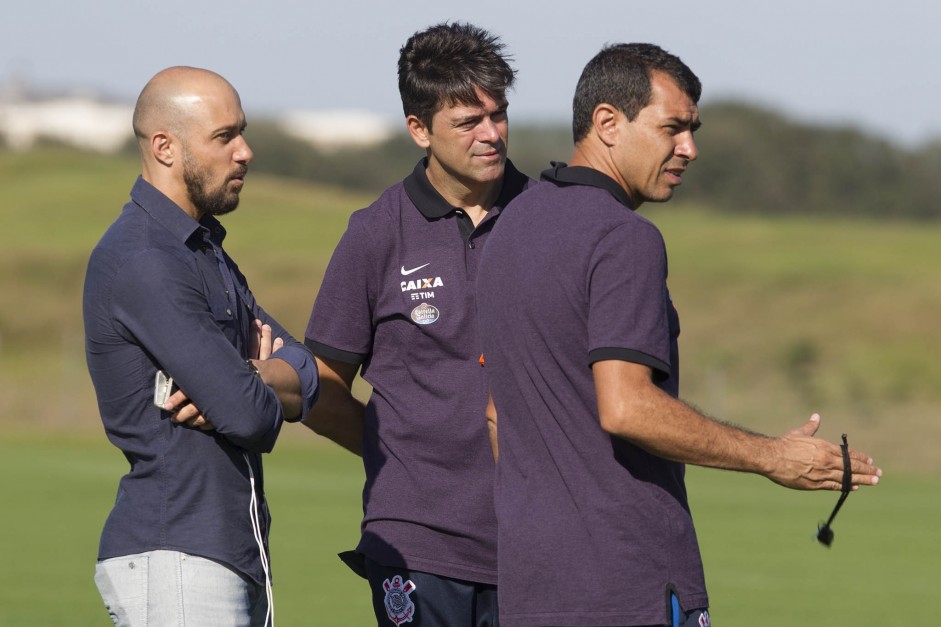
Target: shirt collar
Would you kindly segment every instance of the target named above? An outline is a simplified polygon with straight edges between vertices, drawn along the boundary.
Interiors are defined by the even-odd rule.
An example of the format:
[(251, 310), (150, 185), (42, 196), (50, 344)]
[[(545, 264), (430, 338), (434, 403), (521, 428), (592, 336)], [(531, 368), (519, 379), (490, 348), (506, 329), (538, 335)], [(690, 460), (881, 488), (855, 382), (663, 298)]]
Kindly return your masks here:
[(633, 210), (632, 204), (627, 193), (614, 179), (595, 169), (581, 166), (569, 166), (565, 163), (552, 161), (551, 168), (544, 170), (541, 174), (542, 179), (561, 185), (583, 185), (595, 187), (606, 190), (619, 202), (629, 209)]
[[(410, 200), (428, 220), (445, 217), (457, 209), (449, 204), (434, 187), (428, 179), (426, 172), (427, 159), (423, 158), (416, 165), (413, 171), (403, 182), (405, 191)], [(491, 210), (495, 214), (511, 200), (526, 188), (530, 179), (516, 169), (508, 159), (506, 162), (500, 195)]]
[(220, 245), (226, 234), (225, 229), (215, 217), (210, 215), (205, 216), (198, 222), (191, 217), (186, 212), (159, 190), (139, 175), (131, 191), (131, 199), (154, 219), (170, 232), (175, 238), (185, 243), (200, 229), (204, 234), (202, 239), (207, 238)]

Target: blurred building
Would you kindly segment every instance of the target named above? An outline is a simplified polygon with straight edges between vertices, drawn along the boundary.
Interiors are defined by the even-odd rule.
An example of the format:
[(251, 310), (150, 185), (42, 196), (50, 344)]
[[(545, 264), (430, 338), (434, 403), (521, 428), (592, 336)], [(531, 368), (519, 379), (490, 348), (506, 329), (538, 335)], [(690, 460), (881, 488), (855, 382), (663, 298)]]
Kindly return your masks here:
[(346, 146), (371, 146), (387, 140), (402, 127), (401, 121), (394, 121), (387, 117), (365, 111), (351, 110), (336, 111), (295, 111), (285, 114), (279, 121), (280, 128), (287, 134), (303, 140), (319, 148), (330, 149)]
[[(0, 86), (0, 136), (7, 147), (20, 150), (30, 148), (40, 141), (49, 140), (101, 152), (114, 152), (123, 147), (133, 137), (131, 121), (134, 107), (127, 103), (112, 101), (96, 93), (88, 91), (76, 91), (56, 93), (31, 89), (22, 81), (11, 80)], [(303, 140), (319, 148), (331, 149), (348, 145), (365, 146), (376, 144), (388, 139), (400, 126), (388, 118), (363, 111), (294, 111), (278, 117), (276, 122), (283, 133)]]
[(14, 149), (28, 149), (43, 140), (51, 140), (101, 152), (110, 152), (118, 150), (132, 137), (131, 122), (133, 107), (124, 103), (110, 102), (95, 93), (76, 91), (65, 93), (40, 92), (30, 89), (23, 82), (11, 81), (0, 87), (0, 132), (7, 146)]

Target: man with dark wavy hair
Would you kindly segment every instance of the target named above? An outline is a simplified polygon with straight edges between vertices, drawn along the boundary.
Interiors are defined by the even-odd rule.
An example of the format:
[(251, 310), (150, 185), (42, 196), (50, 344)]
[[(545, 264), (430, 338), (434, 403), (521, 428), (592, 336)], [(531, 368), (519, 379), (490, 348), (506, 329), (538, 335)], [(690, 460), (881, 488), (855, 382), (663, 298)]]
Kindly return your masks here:
[[(541, 625), (707, 627), (709, 602), (684, 479), (685, 463), (757, 473), (789, 488), (838, 490), (878, 483), (880, 472), (869, 457), (815, 437), (819, 415), (777, 439), (760, 435), (708, 417), (678, 399), (678, 317), (667, 288), (666, 248), (657, 227), (634, 211), (644, 203), (669, 201), (698, 152), (693, 136), (699, 125), (700, 81), (680, 59), (652, 44), (621, 44), (605, 48), (585, 66), (574, 97), (573, 126), (575, 147), (570, 164), (558, 163), (542, 173), (542, 180), (513, 201), (490, 239), (478, 272), (477, 306), (493, 406), (488, 410), (495, 454), (499, 452), (495, 486), (500, 550), (501, 620), (505, 627)], [(852, 469), (844, 474), (844, 455)]]
[[(371, 206), (354, 213), (329, 265), (309, 321), (305, 342), (318, 359), (322, 390), (320, 400), (304, 424), (362, 457), (366, 473), (362, 537), (356, 551), (340, 556), (369, 581), (379, 624), (446, 625), (497, 625), (496, 524), (493, 508), (493, 464), (483, 417), (487, 401), (472, 289), (482, 248), (504, 206), (532, 182), (507, 160), (507, 92), (516, 77), (497, 37), (468, 23), (438, 24), (411, 37), (400, 51), (398, 74), (406, 125), (414, 142), (427, 153), (406, 179), (386, 190)], [(374, 389), (365, 406), (350, 393), (357, 371)]]

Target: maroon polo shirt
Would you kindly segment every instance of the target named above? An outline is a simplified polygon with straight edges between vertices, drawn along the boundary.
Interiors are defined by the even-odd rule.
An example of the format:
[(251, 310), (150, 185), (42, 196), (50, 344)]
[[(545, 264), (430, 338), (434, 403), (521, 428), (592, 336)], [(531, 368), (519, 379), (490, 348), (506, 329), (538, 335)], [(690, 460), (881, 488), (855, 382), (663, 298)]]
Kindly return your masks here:
[(305, 343), (319, 356), (362, 365), (361, 376), (374, 388), (366, 408), (363, 456), (366, 475), (362, 537), (357, 550), (385, 566), (396, 566), (481, 583), (496, 583), (496, 526), (493, 504), (493, 463), (484, 415), (488, 392), (479, 359), (480, 353), (473, 290), (483, 245), (503, 207), (533, 181), (507, 163), (500, 199), (475, 229), (467, 214), (449, 205), (428, 181), (423, 160), (408, 178), (386, 190), (372, 206), (353, 213), (330, 262), (310, 318)]
[(683, 465), (656, 457), (601, 429), (591, 364), (599, 360), (619, 359), (651, 366), (658, 385), (674, 396), (678, 393), (678, 319), (667, 289), (667, 258), (661, 234), (652, 223), (632, 211), (626, 193), (612, 179), (592, 169), (559, 165), (543, 173), (544, 180), (513, 201), (490, 238), (478, 273), (477, 302), (488, 380), (497, 408), (500, 458), (496, 472), (501, 624), (509, 627), (521, 625), (642, 625), (669, 623), (668, 592), (675, 589), (684, 609), (708, 606), (700, 555), (686, 496)]

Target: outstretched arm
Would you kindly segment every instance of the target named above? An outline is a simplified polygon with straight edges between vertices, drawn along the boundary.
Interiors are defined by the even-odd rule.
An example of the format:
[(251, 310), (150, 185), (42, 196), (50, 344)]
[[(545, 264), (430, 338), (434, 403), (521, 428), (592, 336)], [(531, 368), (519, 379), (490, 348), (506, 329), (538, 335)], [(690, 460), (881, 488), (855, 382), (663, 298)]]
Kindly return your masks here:
[[(665, 459), (698, 465), (760, 474), (785, 487), (803, 490), (838, 490), (842, 489), (843, 461), (839, 445), (814, 437), (821, 421), (816, 414), (805, 424), (777, 438), (757, 434), (707, 417), (686, 404), (668, 395), (653, 383), (650, 368), (639, 364), (616, 360), (605, 360), (592, 364), (602, 429)], [(850, 449), (853, 487), (878, 484), (882, 471), (873, 465), (870, 456)]]

